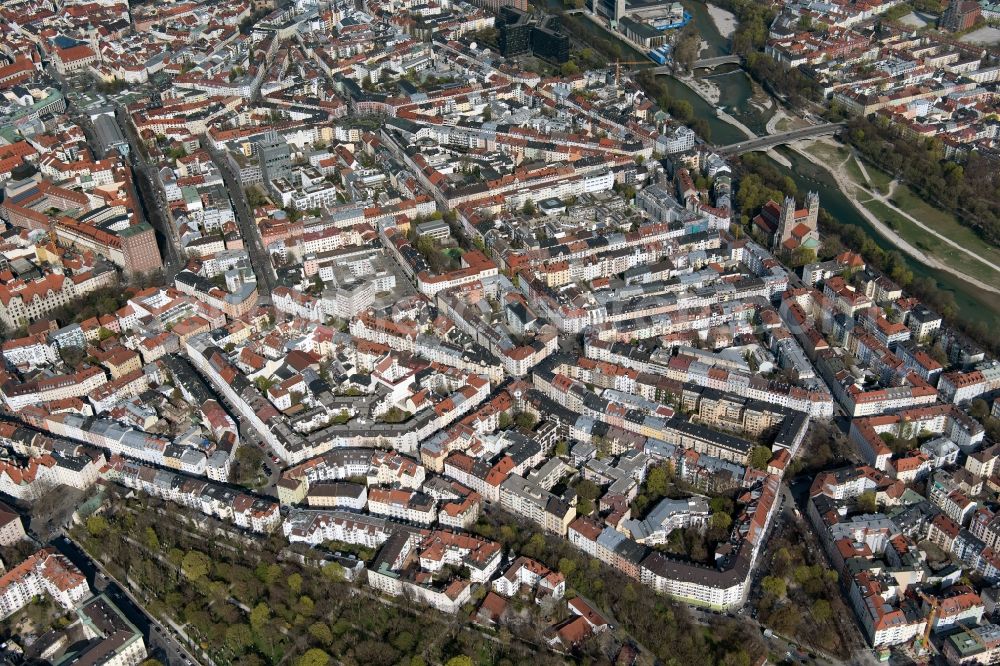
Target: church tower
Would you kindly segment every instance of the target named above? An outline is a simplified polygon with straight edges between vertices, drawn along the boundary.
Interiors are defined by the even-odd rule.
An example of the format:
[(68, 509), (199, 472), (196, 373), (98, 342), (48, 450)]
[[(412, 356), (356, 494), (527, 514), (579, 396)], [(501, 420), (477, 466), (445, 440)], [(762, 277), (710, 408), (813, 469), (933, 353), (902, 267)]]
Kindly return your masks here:
[(791, 235), (791, 233), (795, 226), (795, 215), (796, 207), (794, 197), (786, 196), (781, 207), (779, 222), (775, 237), (775, 247), (780, 247)]
[(809, 192), (806, 198), (806, 206), (808, 213), (805, 223), (811, 231), (818, 232), (819, 195), (818, 192)]

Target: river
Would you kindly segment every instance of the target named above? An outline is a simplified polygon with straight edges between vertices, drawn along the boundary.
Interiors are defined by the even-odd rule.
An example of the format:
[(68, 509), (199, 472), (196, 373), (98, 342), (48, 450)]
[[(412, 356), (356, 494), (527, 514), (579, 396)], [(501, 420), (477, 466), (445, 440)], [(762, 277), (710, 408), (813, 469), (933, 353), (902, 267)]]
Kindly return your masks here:
[[(892, 244), (877, 232), (840, 191), (830, 174), (791, 151), (781, 151), (792, 163), (791, 169), (771, 162), (781, 173), (792, 177), (801, 193), (814, 189), (819, 192), (822, 206), (841, 222), (858, 226), (887, 249), (893, 249)], [(754, 84), (742, 69), (731, 65), (718, 68), (707, 77), (720, 88), (720, 104), (732, 116), (759, 134), (765, 133), (766, 123), (778, 106), (773, 99), (768, 107), (753, 101)], [(992, 327), (1000, 327), (1000, 299), (952, 275), (929, 267), (905, 255), (906, 265), (915, 276), (925, 276), (934, 279), (940, 288), (953, 294), (961, 317), (968, 321), (983, 322)], [(741, 130), (718, 118), (713, 107), (672, 75), (661, 78), (671, 96), (688, 101), (694, 110), (694, 116), (707, 119), (711, 134), (711, 142), (717, 145), (736, 143), (746, 138)], [(701, 57), (713, 57), (729, 53), (729, 41), (720, 34), (709, 14), (705, 4), (694, 0), (681, 0), (692, 16), (706, 44)], [(595, 35), (607, 38), (610, 34), (585, 16), (576, 16), (577, 22)], [(639, 60), (646, 57), (624, 42), (620, 42), (625, 58)], [(550, 6), (561, 5), (560, 0), (547, 0)]]
[[(793, 178), (800, 192), (814, 190), (819, 193), (822, 206), (837, 220), (858, 226), (887, 249), (893, 249), (892, 245), (875, 230), (840, 190), (828, 172), (791, 150), (778, 149), (793, 164), (790, 170), (771, 160), (773, 166)], [(1000, 327), (1000, 300), (997, 295), (978, 288), (942, 271), (931, 268), (903, 254), (909, 268), (916, 277), (928, 277), (936, 281), (939, 287), (953, 295), (962, 317), (970, 321), (981, 321), (992, 327)]]

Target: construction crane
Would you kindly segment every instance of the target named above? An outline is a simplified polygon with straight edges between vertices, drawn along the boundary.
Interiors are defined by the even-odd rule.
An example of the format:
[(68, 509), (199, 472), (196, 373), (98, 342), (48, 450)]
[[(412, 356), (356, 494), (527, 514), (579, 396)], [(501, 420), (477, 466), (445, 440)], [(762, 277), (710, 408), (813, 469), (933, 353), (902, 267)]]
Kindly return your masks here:
[(920, 648), (921, 652), (928, 650), (930, 636), (939, 608), (939, 599), (926, 594), (921, 590), (917, 590), (918, 596), (927, 604), (931, 607), (930, 613), (928, 615), (925, 630), (921, 639)]
[[(932, 608), (927, 618), (927, 622), (925, 630), (920, 643), (920, 653), (930, 650), (930, 635), (939, 610), (940, 599), (925, 594), (922, 590), (917, 590), (917, 595)], [(964, 633), (972, 637), (974, 640), (985, 648), (986, 646), (981, 637), (968, 626), (964, 620), (956, 620), (956, 624), (961, 627)]]
[(979, 634), (973, 630), (975, 627), (970, 628), (966, 623), (965, 620), (956, 620), (956, 624), (962, 628), (965, 634), (970, 636), (985, 649), (987, 649), (987, 646)]
[(615, 65), (615, 88), (617, 89), (619, 83), (620, 69), (620, 65), (629, 65), (650, 64), (650, 61), (622, 61), (616, 60)]

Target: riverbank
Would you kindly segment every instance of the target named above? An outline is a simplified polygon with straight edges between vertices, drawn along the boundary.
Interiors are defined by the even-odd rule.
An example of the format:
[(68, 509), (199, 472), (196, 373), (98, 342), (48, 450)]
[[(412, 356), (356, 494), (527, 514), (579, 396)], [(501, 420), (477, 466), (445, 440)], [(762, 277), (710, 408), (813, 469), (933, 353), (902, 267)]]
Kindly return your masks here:
[[(844, 163), (831, 164), (806, 150), (802, 141), (788, 146), (794, 151), (813, 164), (827, 171), (833, 178), (838, 188), (853, 206), (878, 233), (903, 253), (937, 270), (947, 273), (984, 291), (1000, 294), (1000, 287), (983, 281), (958, 270), (948, 263), (943, 262), (907, 241), (867, 208), (858, 197), (858, 190), (862, 191), (874, 199), (874, 194), (853, 181)], [(823, 142), (829, 144), (829, 139), (817, 139)], [(950, 243), (949, 239), (941, 237), (944, 242)]]
[(787, 113), (784, 108), (779, 106), (767, 123), (765, 133), (769, 135), (809, 127), (810, 123), (801, 117)]
[[(713, 108), (718, 118), (738, 129), (745, 134), (747, 138), (757, 138), (756, 133), (751, 129), (734, 117), (727, 113), (720, 107), (721, 91), (718, 85), (711, 81), (695, 77), (691, 74), (685, 75), (674, 74), (673, 78), (682, 84)], [(638, 50), (639, 46), (626, 37), (613, 31), (596, 17), (588, 13), (587, 18), (609, 35), (618, 39), (632, 47)], [(703, 39), (700, 48), (703, 53), (709, 44)]]
[(728, 113), (719, 105), (720, 97), (720, 91), (718, 86), (711, 82), (688, 75), (674, 75), (675, 79), (683, 84), (709, 104), (715, 107), (716, 116), (720, 119), (737, 128), (745, 134), (748, 139), (757, 138), (757, 134), (743, 123)]
[(719, 104), (721, 99), (721, 91), (718, 85), (710, 81), (703, 79), (696, 78), (690, 75), (675, 75), (675, 78), (680, 81), (710, 105), (716, 108)]
[(832, 141), (812, 141), (805, 150), (829, 165), (839, 165), (854, 186), (860, 205), (868, 209), (904, 240), (947, 265), (958, 268), (967, 276), (992, 284), (1000, 280), (1000, 250), (988, 245), (966, 227), (962, 226), (945, 212), (933, 208), (918, 198), (906, 185), (867, 165), (847, 147)]
[[(722, 106), (717, 106), (718, 100), (718, 87), (701, 79), (688, 76), (674, 76), (675, 80), (679, 81), (708, 103), (715, 106), (715, 115), (719, 119), (738, 129), (745, 134), (747, 139), (755, 139), (759, 137), (754, 131), (739, 120), (724, 110)], [(767, 154), (778, 163), (787, 168), (791, 168), (791, 163), (782, 155), (772, 149), (767, 149)]]
[(779, 127), (779, 124), (786, 125), (790, 119), (783, 109), (779, 108), (778, 109), (768, 122), (766, 126), (766, 133), (770, 135), (778, 132), (779, 131), (784, 131), (784, 127)]
[(707, 10), (716, 28), (721, 36), (727, 39), (731, 39), (736, 29), (738, 23), (735, 15), (731, 12), (716, 5), (710, 3), (706, 3)]

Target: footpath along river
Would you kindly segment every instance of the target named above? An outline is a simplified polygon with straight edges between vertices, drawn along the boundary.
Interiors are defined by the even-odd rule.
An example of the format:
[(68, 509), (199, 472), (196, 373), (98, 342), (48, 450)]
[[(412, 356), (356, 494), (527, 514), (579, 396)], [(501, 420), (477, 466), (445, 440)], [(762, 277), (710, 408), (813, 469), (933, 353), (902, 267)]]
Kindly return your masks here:
[[(813, 164), (793, 151), (780, 150), (791, 164), (790, 168), (771, 161), (774, 167), (794, 180), (800, 192), (814, 190), (819, 192), (822, 206), (841, 222), (858, 226), (888, 250), (894, 248), (892, 240), (883, 236), (861, 214), (840, 190), (829, 172)], [(765, 134), (767, 122), (778, 109), (778, 101), (765, 98), (743, 70), (736, 66), (722, 66), (706, 75), (719, 89), (719, 104), (729, 114), (758, 134)], [(962, 317), (969, 321), (982, 322), (992, 327), (1000, 327), (1000, 298), (970, 284), (958, 277), (933, 268), (904, 255), (907, 266), (915, 276), (924, 276), (935, 280), (940, 288), (953, 294)], [(715, 108), (674, 76), (663, 76), (662, 80), (671, 96), (690, 102), (695, 117), (707, 119), (713, 144), (722, 145), (739, 142), (746, 138), (743, 131), (717, 117)], [(694, 0), (682, 0), (698, 28), (704, 42), (701, 57), (712, 57), (729, 53), (730, 40), (721, 34), (711, 17), (705, 3)], [(611, 34), (585, 16), (574, 16), (575, 23), (598, 37), (608, 38)], [(641, 60), (647, 57), (623, 41), (618, 40), (624, 57), (629, 60)], [(561, 7), (561, 0), (547, 0), (549, 7)]]

